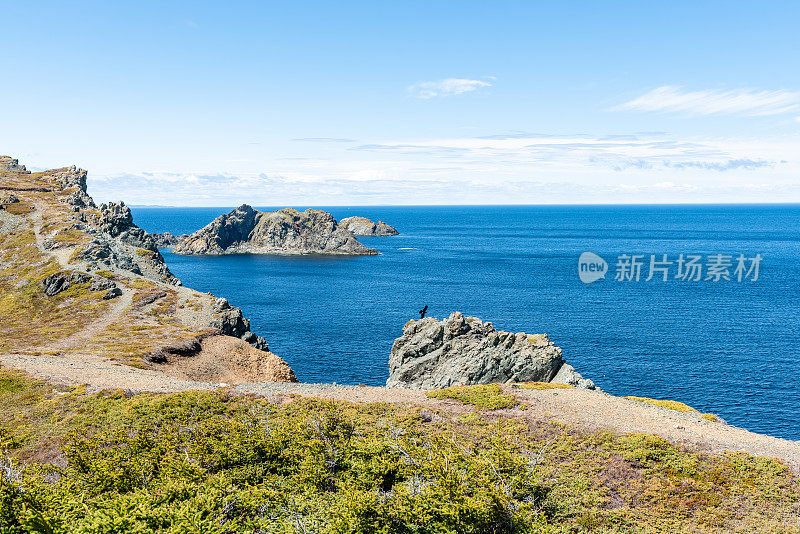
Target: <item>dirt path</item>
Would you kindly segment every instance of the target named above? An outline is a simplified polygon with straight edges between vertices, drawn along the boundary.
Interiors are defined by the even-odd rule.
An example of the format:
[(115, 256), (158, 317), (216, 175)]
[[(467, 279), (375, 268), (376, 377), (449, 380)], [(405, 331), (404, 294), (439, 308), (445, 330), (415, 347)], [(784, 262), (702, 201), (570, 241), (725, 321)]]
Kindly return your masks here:
[(122, 295), (112, 300), (112, 304), (105, 314), (86, 326), (81, 330), (71, 335), (51, 342), (44, 345), (35, 346), (33, 350), (44, 352), (54, 352), (70, 350), (80, 346), (81, 343), (91, 338), (105, 330), (120, 317), (121, 317), (132, 302), (134, 292), (130, 290), (124, 290)]

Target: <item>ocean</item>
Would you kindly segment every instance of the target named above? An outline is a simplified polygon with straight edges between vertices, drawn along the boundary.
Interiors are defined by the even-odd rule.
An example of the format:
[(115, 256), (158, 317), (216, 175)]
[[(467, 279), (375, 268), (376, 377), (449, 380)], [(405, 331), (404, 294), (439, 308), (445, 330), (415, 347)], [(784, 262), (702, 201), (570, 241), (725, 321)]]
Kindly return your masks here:
[[(800, 329), (798, 280), (800, 257), (800, 205), (643, 205), (635, 206), (537, 206), (321, 207), (339, 219), (353, 214), (387, 222), (400, 230), (400, 236), (360, 238), (363, 243), (382, 252), (378, 257), (293, 257), (246, 255), (214, 257), (182, 256), (161, 250), (171, 270), (187, 286), (225, 298), (242, 308), (254, 331), (267, 339), (271, 350), (286, 360), (302, 382), (383, 385), (388, 375), (387, 361), (393, 340), (401, 334), (403, 325), (427, 304), (429, 316), (442, 318), (457, 310), (493, 323), (498, 330), (547, 333), (573, 367), (608, 393), (680, 400), (702, 411), (716, 413), (730, 424), (776, 436), (800, 441)], [(231, 208), (133, 208), (135, 223), (151, 232), (191, 233)], [(591, 283), (582, 283), (577, 262), (583, 252), (592, 252), (608, 264), (606, 276)]]

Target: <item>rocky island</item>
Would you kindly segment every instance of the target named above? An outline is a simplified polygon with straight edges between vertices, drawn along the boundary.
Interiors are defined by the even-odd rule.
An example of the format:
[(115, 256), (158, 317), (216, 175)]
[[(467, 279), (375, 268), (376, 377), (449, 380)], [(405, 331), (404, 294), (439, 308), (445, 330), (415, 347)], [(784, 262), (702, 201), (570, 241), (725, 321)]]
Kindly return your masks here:
[(245, 204), (224, 215), (219, 216), (207, 226), (180, 240), (173, 249), (173, 253), (188, 255), (213, 255), (249, 253), (254, 254), (274, 254), (377, 255), (377, 250), (369, 248), (358, 242), (352, 233), (338, 224), (332, 215), (324, 211), (311, 209), (301, 212), (291, 208), (286, 208), (272, 212), (260, 212)]
[(344, 218), (339, 221), (339, 226), (343, 227), (349, 230), (356, 236), (392, 236), (399, 235), (399, 232), (392, 226), (382, 221), (374, 222), (367, 218), (358, 216)]

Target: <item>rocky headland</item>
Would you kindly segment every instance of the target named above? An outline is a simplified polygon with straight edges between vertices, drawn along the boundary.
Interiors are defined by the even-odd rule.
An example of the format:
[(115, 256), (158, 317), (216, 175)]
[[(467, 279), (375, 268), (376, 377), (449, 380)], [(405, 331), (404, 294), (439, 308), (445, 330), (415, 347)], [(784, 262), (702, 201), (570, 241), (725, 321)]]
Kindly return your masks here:
[(374, 222), (367, 218), (359, 216), (346, 217), (339, 221), (339, 226), (347, 229), (356, 236), (392, 236), (399, 235), (399, 232), (392, 226), (382, 221)]
[(431, 389), (462, 385), (501, 383), (539, 382), (562, 383), (585, 389), (594, 389), (593, 382), (584, 378), (564, 361), (561, 349), (553, 344), (545, 334), (514, 333), (496, 330), (492, 324), (473, 317), (466, 317), (459, 312), (454, 312), (448, 318), (441, 321), (431, 317), (410, 321), (405, 325), (402, 336), (396, 339), (392, 347), (389, 362), (390, 375), (386, 386), (420, 389)]
[[(222, 377), (228, 382), (286, 380), (297, 380), (288, 364), (269, 351), (267, 341), (250, 330), (250, 324), (239, 309), (223, 299), (182, 287), (180, 281), (172, 274), (157, 249), (161, 242), (135, 224), (131, 211), (123, 202), (96, 205), (87, 191), (87, 172), (74, 166), (31, 174), (15, 159), (0, 156), (0, 348), (0, 352), (52, 353), (77, 360), (104, 358), (137, 367), (149, 368), (171, 376), (210, 380)], [(172, 350), (182, 346), (191, 346), (193, 350)]]
[(279, 254), (286, 255), (309, 254), (342, 255), (377, 255), (377, 251), (358, 242), (352, 233), (338, 224), (332, 215), (324, 211), (311, 209), (301, 212), (291, 208), (286, 208), (272, 212), (260, 212), (245, 204), (217, 218), (205, 227), (179, 241), (173, 248), (173, 253), (189, 255), (256, 254)]

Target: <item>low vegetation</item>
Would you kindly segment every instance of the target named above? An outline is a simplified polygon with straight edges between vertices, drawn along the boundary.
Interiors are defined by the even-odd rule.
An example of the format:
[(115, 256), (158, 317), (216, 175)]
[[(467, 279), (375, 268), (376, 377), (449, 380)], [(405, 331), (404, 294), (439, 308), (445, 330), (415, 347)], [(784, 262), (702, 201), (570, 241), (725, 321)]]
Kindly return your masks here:
[(511, 395), (504, 394), (497, 384), (486, 384), (488, 385), (456, 386), (432, 391), (427, 393), (428, 397), (439, 399), (453, 399), (464, 403), (473, 405), (482, 410), (493, 410), (512, 406), (517, 403), (515, 397)]
[(106, 391), (88, 395), (84, 388), (56, 388), (0, 368), (0, 444), (7, 455), (0, 462), (0, 533), (226, 532), (429, 533), (717, 532), (722, 531), (800, 532), (800, 485), (796, 476), (778, 461), (737, 454), (713, 456), (676, 447), (658, 437), (640, 434), (616, 436), (609, 433), (580, 431), (557, 424), (499, 417), (492, 411), (466, 418), (442, 412), (435, 419), (416, 407), (334, 402), (311, 399), (265, 399), (231, 395), (224, 391), (164, 395)]

